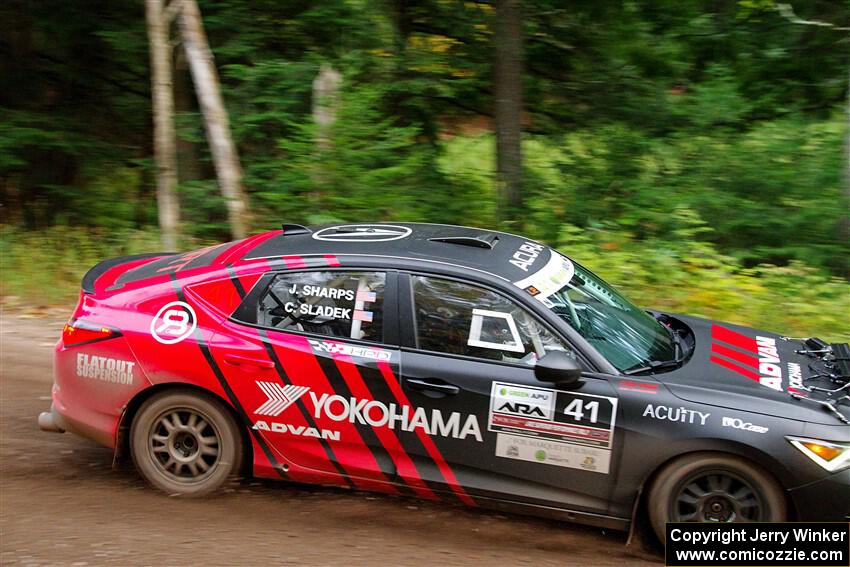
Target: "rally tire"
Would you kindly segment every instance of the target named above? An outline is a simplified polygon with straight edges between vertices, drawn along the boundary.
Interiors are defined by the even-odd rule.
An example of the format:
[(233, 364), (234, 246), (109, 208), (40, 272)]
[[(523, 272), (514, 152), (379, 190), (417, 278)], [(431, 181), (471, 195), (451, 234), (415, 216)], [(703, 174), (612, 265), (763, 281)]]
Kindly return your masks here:
[(133, 419), (130, 435), (130, 451), (137, 470), (153, 486), (171, 495), (182, 496), (201, 496), (215, 491), (230, 481), (236, 479), (241, 471), (244, 454), (243, 442), (238, 425), (228, 409), (219, 401), (200, 392), (181, 389), (166, 391), (155, 395), (145, 402)]
[(774, 478), (760, 467), (740, 457), (721, 453), (697, 453), (679, 458), (668, 464), (659, 472), (648, 493), (647, 507), (651, 524), (659, 540), (664, 544), (666, 523), (680, 521), (725, 522), (758, 521), (767, 522), (781, 522), (787, 520), (787, 505), (783, 490)]

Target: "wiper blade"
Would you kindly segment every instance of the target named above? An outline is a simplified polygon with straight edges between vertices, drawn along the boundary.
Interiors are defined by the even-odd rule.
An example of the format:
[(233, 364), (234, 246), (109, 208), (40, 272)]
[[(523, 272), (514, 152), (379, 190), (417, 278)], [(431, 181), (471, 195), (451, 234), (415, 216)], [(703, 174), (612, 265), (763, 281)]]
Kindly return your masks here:
[(685, 351), (684, 340), (676, 330), (666, 322), (667, 316), (662, 314), (655, 316), (655, 319), (666, 329), (674, 345), (674, 357), (677, 361), (683, 359), (685, 355)]
[(682, 335), (671, 325), (667, 322), (672, 318), (668, 315), (661, 313), (657, 313), (649, 312), (659, 323), (665, 327), (674, 344), (675, 351), (674, 358), (680, 361), (684, 359), (689, 353), (689, 345)]
[(639, 374), (645, 372), (650, 372), (663, 369), (673, 368), (677, 368), (682, 364), (682, 359), (674, 359), (676, 360), (658, 361), (651, 361), (645, 366), (633, 368), (623, 371), (624, 375), (630, 375)]
[(682, 337), (672, 328), (660, 321), (663, 326), (667, 329), (674, 344), (674, 357), (672, 360), (656, 361), (650, 361), (643, 366), (635, 367), (628, 369), (623, 372), (626, 375), (631, 375), (665, 369), (678, 368), (684, 362), (686, 355)]

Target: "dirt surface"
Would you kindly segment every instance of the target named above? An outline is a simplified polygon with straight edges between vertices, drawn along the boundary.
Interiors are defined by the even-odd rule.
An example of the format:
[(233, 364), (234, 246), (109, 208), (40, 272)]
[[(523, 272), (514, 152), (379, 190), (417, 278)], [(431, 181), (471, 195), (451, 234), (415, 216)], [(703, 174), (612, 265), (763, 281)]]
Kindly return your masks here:
[(298, 486), (281, 482), (248, 481), (220, 495), (202, 500), (172, 499), (148, 487), (133, 469), (111, 470), (112, 452), (76, 435), (43, 433), (36, 426), (37, 413), (49, 408), (52, 350), (64, 322), (59, 314), (36, 317), (5, 313), (0, 316), (0, 565), (406, 565), (658, 565), (661, 560), (633, 553), (625, 549), (625, 534), (524, 517), (333, 489)]

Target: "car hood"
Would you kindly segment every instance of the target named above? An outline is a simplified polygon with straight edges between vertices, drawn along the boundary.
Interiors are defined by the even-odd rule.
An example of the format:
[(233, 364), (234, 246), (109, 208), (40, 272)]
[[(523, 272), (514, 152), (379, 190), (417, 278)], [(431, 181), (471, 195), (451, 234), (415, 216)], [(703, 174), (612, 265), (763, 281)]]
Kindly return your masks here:
[(801, 340), (784, 338), (776, 334), (740, 326), (687, 316), (670, 315), (688, 326), (693, 333), (694, 345), (685, 364), (676, 370), (655, 375), (657, 379), (665, 384), (673, 394), (684, 400), (809, 422), (831, 425), (842, 424), (841, 419), (830, 410), (814, 400), (829, 401), (845, 418), (850, 419), (850, 399), (838, 400), (845, 392), (831, 395), (817, 391), (810, 391), (812, 386), (834, 390), (840, 386), (826, 377), (810, 378), (828, 370), (819, 355), (803, 354), (798, 352), (807, 348)]

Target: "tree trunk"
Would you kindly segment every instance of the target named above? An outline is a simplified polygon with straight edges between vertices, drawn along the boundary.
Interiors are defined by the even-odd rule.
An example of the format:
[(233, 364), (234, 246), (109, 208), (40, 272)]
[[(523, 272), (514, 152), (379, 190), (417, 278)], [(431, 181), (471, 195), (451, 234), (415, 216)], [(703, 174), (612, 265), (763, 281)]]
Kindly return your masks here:
[[(174, 59), (174, 89), (175, 109), (178, 119), (182, 113), (193, 113), (198, 111), (192, 87), (192, 82), (184, 50), (178, 49)], [(208, 177), (213, 173), (208, 168), (203, 168), (200, 159), (200, 151), (199, 144), (180, 136), (180, 131), (178, 127), (176, 140), (177, 146), (178, 182), (195, 181), (204, 178), (205, 169)]]
[(310, 197), (315, 205), (319, 205), (328, 182), (328, 178), (323, 168), (323, 155), (327, 153), (331, 147), (332, 126), (336, 119), (336, 114), (339, 101), (339, 91), (342, 79), (341, 74), (328, 63), (322, 63), (318, 74), (312, 83), (312, 113), (315, 126), (315, 154), (316, 158), (312, 177), (313, 191)]
[(496, 140), (497, 188), (499, 203), (499, 216), (502, 221), (517, 221), (523, 205), (522, 184), (521, 129), (522, 111), (522, 25), (520, 0), (496, 0), (495, 31), (495, 118)]
[(242, 171), (230, 131), (229, 122), (220, 91), (218, 77), (213, 61), (213, 56), (207, 42), (198, 6), (195, 0), (174, 0), (182, 3), (178, 18), (183, 42), (201, 109), (204, 117), (207, 136), (217, 175), (221, 192), (225, 199), (228, 212), (231, 234), (237, 239), (246, 237), (250, 222), (247, 201), (242, 185)]
[(154, 152), (156, 168), (157, 202), (162, 245), (167, 252), (177, 250), (177, 242), (179, 234), (179, 202), (176, 195), (177, 175), (176, 150), (176, 138), (174, 126), (174, 106), (172, 84), (171, 50), (169, 40), (169, 24), (163, 10), (163, 0), (146, 0), (146, 14), (150, 51), (154, 124)]
[[(847, 111), (844, 138), (844, 160), (844, 217), (840, 222), (841, 227), (840, 236), (844, 239), (844, 243), (850, 242), (850, 65), (848, 65), (847, 86)], [(845, 260), (845, 277), (850, 278), (850, 261)]]

